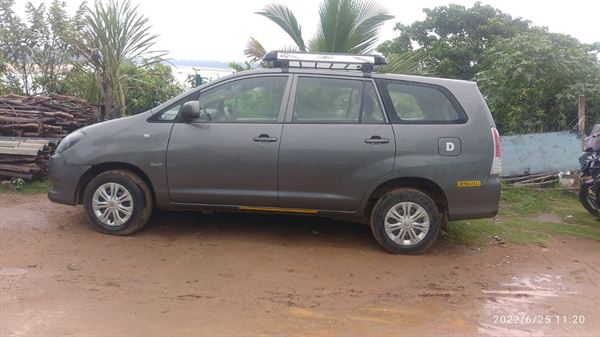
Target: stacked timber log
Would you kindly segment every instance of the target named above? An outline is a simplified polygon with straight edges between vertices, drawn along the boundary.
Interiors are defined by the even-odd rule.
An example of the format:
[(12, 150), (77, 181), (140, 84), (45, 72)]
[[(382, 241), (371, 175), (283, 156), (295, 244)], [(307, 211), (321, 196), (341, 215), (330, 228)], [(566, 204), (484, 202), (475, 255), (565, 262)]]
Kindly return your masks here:
[(32, 180), (45, 177), (47, 176), (48, 162), (56, 147), (58, 142), (57, 140), (6, 138), (0, 138), (0, 180), (21, 178), (25, 180)]
[(507, 186), (520, 187), (544, 187), (551, 186), (559, 182), (559, 173), (548, 172), (546, 173), (530, 174), (522, 175), (507, 177), (503, 177), (502, 181), (506, 183)]
[(94, 107), (90, 105), (84, 100), (75, 97), (55, 94), (48, 96), (22, 96), (12, 95), (0, 97), (0, 135), (15, 137), (34, 137), (61, 138), (73, 131), (84, 126), (94, 123)]

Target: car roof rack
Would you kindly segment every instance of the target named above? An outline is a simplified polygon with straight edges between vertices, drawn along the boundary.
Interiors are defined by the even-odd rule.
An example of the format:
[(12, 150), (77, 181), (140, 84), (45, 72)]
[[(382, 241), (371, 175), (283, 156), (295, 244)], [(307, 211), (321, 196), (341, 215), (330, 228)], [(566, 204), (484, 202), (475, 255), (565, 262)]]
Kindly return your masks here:
[(277, 68), (306, 68), (330, 70), (348, 70), (361, 71), (365, 73), (369, 73), (373, 71), (374, 67), (387, 64), (386, 59), (380, 55), (361, 55), (357, 54), (327, 53), (295, 52), (291, 51), (271, 51), (264, 56), (263, 61), (269, 62), (272, 67)]

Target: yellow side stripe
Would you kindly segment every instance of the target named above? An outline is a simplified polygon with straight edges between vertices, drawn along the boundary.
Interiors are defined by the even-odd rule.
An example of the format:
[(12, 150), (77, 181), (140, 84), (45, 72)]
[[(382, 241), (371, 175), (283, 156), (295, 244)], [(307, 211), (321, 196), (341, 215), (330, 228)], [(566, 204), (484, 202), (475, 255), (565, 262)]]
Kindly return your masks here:
[(243, 206), (239, 206), (239, 210), (246, 211), (255, 211), (276, 212), (301, 213), (310, 214), (317, 214), (318, 212), (317, 210), (305, 209), (284, 208), (274, 207), (263, 207)]

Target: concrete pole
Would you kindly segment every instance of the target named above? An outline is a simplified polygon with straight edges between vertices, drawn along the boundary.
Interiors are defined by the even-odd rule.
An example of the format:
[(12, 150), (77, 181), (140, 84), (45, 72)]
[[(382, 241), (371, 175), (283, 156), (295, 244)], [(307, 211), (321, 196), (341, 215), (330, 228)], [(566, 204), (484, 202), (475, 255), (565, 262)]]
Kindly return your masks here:
[(579, 95), (578, 106), (578, 124), (579, 132), (580, 130), (582, 136), (585, 136), (585, 96), (583, 95)]
[(582, 138), (582, 147), (584, 150), (585, 144), (586, 131), (585, 130), (585, 96), (583, 95), (579, 95), (578, 104), (578, 126), (579, 132)]

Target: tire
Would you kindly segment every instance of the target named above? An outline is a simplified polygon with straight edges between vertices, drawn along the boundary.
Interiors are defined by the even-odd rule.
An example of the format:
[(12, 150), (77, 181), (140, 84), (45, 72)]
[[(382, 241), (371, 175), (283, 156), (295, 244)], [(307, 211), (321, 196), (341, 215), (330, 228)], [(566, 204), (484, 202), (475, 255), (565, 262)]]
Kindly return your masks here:
[(597, 190), (595, 193), (592, 189), (594, 185), (590, 182), (586, 183), (583, 183), (580, 187), (578, 195), (579, 196), (579, 200), (583, 207), (593, 216), (598, 219), (600, 219), (600, 212), (597, 206)]
[[(418, 254), (424, 252), (434, 243), (438, 236), (441, 228), (442, 216), (434, 201), (427, 194), (414, 189), (405, 188), (392, 191), (381, 197), (375, 205), (371, 217), (371, 229), (376, 240), (384, 249), (391, 253), (398, 254)], [(414, 218), (405, 217), (405, 213)]]
[[(105, 234), (120, 235), (128, 235), (139, 231), (148, 221), (152, 213), (153, 201), (149, 188), (142, 178), (131, 172), (124, 170), (110, 170), (102, 173), (93, 178), (85, 188), (83, 202), (86, 216), (96, 230)], [(119, 201), (112, 199), (106, 200), (112, 194), (123, 200)], [(106, 217), (101, 216), (106, 213)]]

